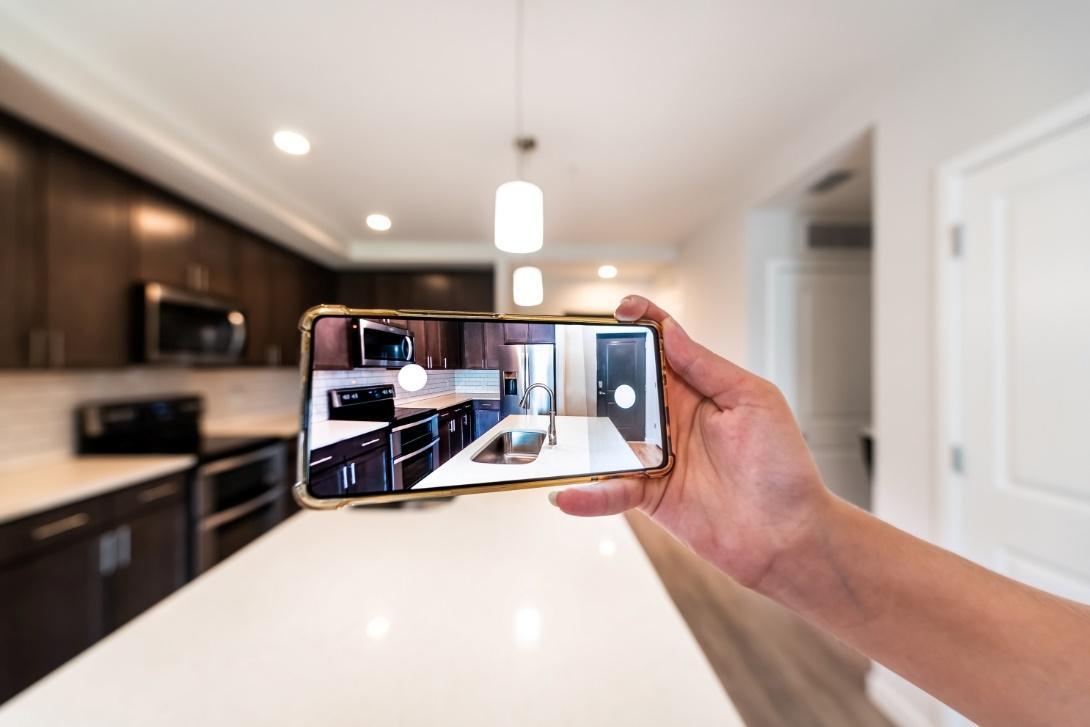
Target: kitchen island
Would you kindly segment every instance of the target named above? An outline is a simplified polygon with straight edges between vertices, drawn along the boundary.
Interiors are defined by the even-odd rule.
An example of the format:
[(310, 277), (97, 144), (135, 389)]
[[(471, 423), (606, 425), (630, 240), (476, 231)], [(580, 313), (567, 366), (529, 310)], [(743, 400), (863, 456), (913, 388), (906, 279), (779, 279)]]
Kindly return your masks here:
[(540, 479), (584, 475), (594, 472), (609, 472), (639, 470), (645, 468), (610, 419), (604, 417), (556, 416), (557, 445), (544, 443), (536, 459), (524, 464), (498, 464), (474, 462), (473, 457), (495, 437), (512, 430), (530, 430), (544, 433), (548, 431), (549, 417), (544, 415), (509, 415), (412, 487), (413, 490), (440, 488), (462, 485), (502, 481)]
[(623, 518), (572, 519), (550, 506), (541, 490), (466, 497), (421, 509), (363, 509), (298, 515), (193, 582), (1, 707), (0, 726), (260, 725), (586, 725), (743, 724)]

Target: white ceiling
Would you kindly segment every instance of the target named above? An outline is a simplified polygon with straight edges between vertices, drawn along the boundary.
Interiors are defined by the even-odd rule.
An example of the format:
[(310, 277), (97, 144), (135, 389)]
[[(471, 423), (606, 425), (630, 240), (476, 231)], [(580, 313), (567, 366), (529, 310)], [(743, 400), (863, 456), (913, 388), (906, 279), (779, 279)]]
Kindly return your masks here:
[[(444, 245), (467, 256), (489, 250), (495, 186), (513, 175), (514, 0), (302, 2), (243, 1), (55, 0), (44, 2), (0, 0), (0, 102), (69, 134), (177, 189), (317, 257), (364, 261), (372, 250), (386, 260), (425, 258)], [(864, 83), (892, 72), (973, 17), (985, 0), (890, 0), (562, 1), (526, 0), (526, 128), (540, 140), (526, 174), (546, 192), (546, 246), (584, 251), (613, 245), (636, 251), (676, 245), (714, 214), (734, 174), (745, 174), (746, 162)], [(313, 142), (310, 156), (291, 158), (272, 147), (271, 134), (283, 126), (302, 131)], [(366, 230), (363, 217), (376, 210), (390, 215), (395, 227), (383, 236)]]

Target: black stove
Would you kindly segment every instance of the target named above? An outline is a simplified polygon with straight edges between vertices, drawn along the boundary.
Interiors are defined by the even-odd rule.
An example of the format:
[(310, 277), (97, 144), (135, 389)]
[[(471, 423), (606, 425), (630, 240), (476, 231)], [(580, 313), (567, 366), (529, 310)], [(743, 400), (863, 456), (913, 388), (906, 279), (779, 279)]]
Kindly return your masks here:
[(438, 410), (431, 408), (396, 407), (394, 403), (395, 390), (392, 385), (379, 385), (373, 386), (329, 390), (329, 418), (335, 420), (370, 421), (379, 421), (399, 424), (406, 424), (426, 419), (436, 415)]

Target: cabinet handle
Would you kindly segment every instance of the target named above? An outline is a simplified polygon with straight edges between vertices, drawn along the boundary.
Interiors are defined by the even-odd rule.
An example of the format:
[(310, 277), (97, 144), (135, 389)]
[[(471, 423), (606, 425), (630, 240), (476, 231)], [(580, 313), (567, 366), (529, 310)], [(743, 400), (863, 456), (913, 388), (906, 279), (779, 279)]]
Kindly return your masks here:
[(360, 446), (365, 447), (378, 442), (381, 441), (381, 438), (375, 438), (362, 443)]
[(103, 576), (111, 576), (117, 569), (117, 532), (111, 531), (100, 536), (99, 541), (99, 573)]
[(119, 569), (128, 567), (131, 562), (131, 530), (128, 525), (124, 525), (116, 530), (117, 554), (117, 568)]
[(333, 459), (333, 454), (314, 461), (312, 461), (309, 463), (311, 467), (324, 463)]
[(351, 477), (352, 479), (351, 483), (353, 486), (357, 483), (356, 476), (356, 462), (351, 462), (349, 466), (350, 467)]
[(177, 487), (175, 483), (165, 483), (165, 484), (139, 492), (137, 496), (138, 501), (145, 504), (167, 497), (176, 493)]
[(36, 541), (43, 541), (69, 531), (77, 529), (87, 524), (90, 520), (90, 515), (81, 512), (60, 519), (55, 521), (38, 526), (31, 531), (31, 538)]
[(63, 367), (65, 359), (65, 336), (63, 331), (51, 331), (49, 334), (49, 362), (52, 367)]
[(443, 368), (446, 369), (447, 367), (447, 358), (445, 355), (443, 358)]

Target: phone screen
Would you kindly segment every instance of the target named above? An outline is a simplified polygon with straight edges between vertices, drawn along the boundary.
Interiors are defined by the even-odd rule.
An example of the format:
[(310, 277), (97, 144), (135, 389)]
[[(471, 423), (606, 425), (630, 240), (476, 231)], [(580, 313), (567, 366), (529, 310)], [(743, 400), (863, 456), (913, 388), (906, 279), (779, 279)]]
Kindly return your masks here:
[(312, 321), (309, 360), (309, 399), (304, 416), (306, 420), (306, 494), (313, 499), (371, 498), (427, 491), (537, 483), (662, 469), (669, 460), (659, 334), (653, 325), (435, 317), (386, 318), (348, 315), (323, 315)]

